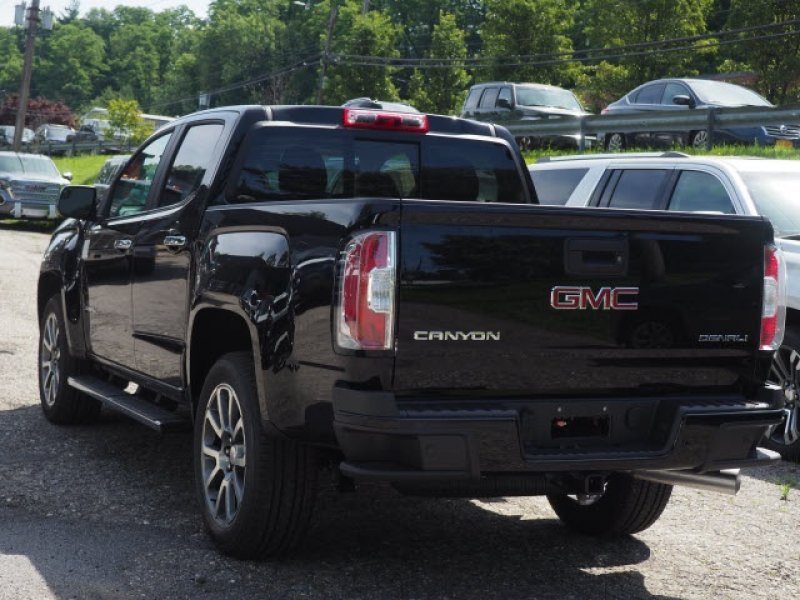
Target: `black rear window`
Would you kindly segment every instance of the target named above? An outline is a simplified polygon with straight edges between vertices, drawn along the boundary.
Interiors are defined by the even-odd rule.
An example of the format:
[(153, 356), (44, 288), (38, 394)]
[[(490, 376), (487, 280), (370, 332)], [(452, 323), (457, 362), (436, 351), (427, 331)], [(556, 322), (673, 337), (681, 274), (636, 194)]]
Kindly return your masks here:
[(267, 127), (253, 131), (247, 145), (246, 154), (234, 193), (228, 199), (234, 202), (251, 202), (329, 198), (374, 197), (434, 199), (489, 202), (525, 203), (527, 199), (514, 155), (505, 144), (496, 142), (420, 135), (419, 140), (399, 141), (376, 140), (352, 131), (340, 129)]

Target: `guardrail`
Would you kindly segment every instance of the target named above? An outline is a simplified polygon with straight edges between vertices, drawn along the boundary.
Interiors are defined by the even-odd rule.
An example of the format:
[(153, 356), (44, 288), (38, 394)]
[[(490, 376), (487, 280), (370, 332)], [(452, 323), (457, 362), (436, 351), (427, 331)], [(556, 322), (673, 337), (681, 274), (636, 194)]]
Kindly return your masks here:
[[(81, 154), (122, 154), (131, 152), (137, 146), (130, 142), (126, 142), (110, 140), (111, 141), (79, 142), (40, 142), (24, 143), (20, 146), (22, 152), (48, 155), (53, 156), (71, 156)], [(0, 144), (0, 151), (13, 151), (12, 144)]]
[(532, 120), (497, 121), (497, 123), (508, 128), (515, 137), (532, 137), (552, 135), (578, 135), (579, 152), (585, 150), (586, 136), (601, 133), (632, 133), (656, 131), (672, 132), (704, 130), (708, 132), (708, 145), (712, 146), (716, 129), (732, 126), (757, 126), (773, 124), (800, 124), (800, 106), (786, 106), (773, 108), (752, 107), (742, 108), (687, 109), (674, 111), (664, 111), (618, 115), (590, 115), (582, 117), (566, 117)]

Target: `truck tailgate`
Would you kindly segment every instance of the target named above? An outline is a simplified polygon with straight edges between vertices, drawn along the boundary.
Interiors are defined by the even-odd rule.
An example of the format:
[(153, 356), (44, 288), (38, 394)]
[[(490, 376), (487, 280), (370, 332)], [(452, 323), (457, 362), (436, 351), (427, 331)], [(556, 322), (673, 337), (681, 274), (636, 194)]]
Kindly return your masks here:
[(758, 352), (763, 279), (763, 246), (773, 238), (770, 224), (759, 218), (477, 203), (404, 200), (400, 240), (397, 338), (394, 389), (414, 395), (444, 391), (480, 395), (568, 396), (647, 395), (698, 390), (733, 391), (754, 378)]

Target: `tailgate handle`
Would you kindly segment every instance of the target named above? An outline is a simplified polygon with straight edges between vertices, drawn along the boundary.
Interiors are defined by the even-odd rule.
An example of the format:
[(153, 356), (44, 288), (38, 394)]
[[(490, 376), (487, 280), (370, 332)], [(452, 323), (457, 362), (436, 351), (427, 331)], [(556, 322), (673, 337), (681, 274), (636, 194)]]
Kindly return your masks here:
[(565, 271), (567, 275), (584, 276), (589, 275), (618, 276), (627, 276), (629, 255), (627, 239), (567, 239), (565, 243)]

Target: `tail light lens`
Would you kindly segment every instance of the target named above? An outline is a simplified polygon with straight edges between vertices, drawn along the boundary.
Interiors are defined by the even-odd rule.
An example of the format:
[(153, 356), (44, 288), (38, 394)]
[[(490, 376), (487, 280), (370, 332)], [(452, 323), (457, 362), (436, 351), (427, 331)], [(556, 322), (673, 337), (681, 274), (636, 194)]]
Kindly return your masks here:
[(608, 108), (603, 108), (601, 111), (601, 115), (607, 114), (609, 112)]
[(780, 250), (771, 244), (765, 247), (764, 260), (764, 272), (763, 297), (760, 342), (760, 350), (776, 351), (783, 340), (785, 323), (786, 299), (785, 270)]
[(336, 335), (337, 345), (342, 348), (364, 350), (392, 350), (394, 341), (396, 267), (396, 233), (388, 231), (379, 231), (358, 235), (349, 242), (344, 251), (342, 276), (336, 320)]

